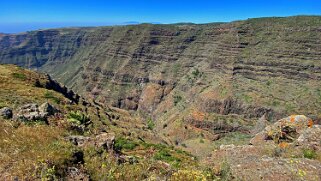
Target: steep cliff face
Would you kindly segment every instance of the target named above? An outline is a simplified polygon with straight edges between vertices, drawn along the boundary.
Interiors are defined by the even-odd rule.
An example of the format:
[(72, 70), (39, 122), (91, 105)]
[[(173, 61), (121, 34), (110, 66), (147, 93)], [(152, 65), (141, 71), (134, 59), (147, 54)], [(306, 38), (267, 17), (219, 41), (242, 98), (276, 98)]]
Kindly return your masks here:
[[(321, 117), (321, 17), (290, 17), (288, 18), (264, 18), (228, 23), (196, 25), (154, 25), (146, 24), (130, 26), (70, 29), (43, 30), (14, 35), (4, 35), (0, 37), (0, 63), (11, 63), (30, 68), (35, 68), (48, 73), (59, 81), (83, 95), (93, 97), (99, 102), (121, 108), (135, 111), (144, 117), (157, 121), (157, 126), (163, 130), (165, 135), (171, 135), (170, 130), (162, 129), (168, 125), (175, 126), (178, 120), (188, 124), (197, 120), (202, 121), (213, 121), (212, 116), (221, 115), (225, 116), (238, 115), (240, 119), (250, 120), (266, 115), (270, 120), (294, 113), (306, 114), (312, 117)], [(190, 119), (193, 112), (203, 115), (192, 121)]]

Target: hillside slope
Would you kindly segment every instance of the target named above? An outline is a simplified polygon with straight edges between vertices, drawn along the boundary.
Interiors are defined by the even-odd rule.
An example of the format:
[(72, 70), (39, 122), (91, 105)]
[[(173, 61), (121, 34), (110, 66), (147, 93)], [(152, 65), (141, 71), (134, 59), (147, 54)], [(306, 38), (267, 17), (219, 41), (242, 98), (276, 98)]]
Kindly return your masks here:
[[(268, 180), (320, 180), (321, 158), (321, 145), (320, 141), (321, 125), (314, 125), (314, 120), (302, 115), (293, 115), (280, 120), (273, 124), (267, 123), (265, 128), (250, 137), (245, 137), (240, 134), (232, 133), (212, 143), (216, 144), (216, 148), (204, 159), (198, 159), (191, 154), (162, 143), (163, 141), (152, 131), (153, 125), (149, 121), (147, 125), (131, 115), (126, 111), (114, 108), (103, 107), (94, 101), (82, 98), (55, 81), (45, 74), (41, 74), (12, 65), (0, 65), (0, 180), (174, 180), (184, 180), (188, 181), (201, 180)], [(199, 154), (211, 144), (207, 139), (197, 139), (197, 144), (190, 148), (186, 142), (185, 149)], [(261, 124), (268, 121), (262, 118), (258, 120)]]
[[(201, 167), (192, 155), (164, 144), (154, 134), (143, 122), (131, 116), (124, 110), (102, 107), (93, 101), (82, 98), (76, 95), (69, 97), (72, 92), (46, 75), (27, 70), (11, 65), (0, 65), (0, 144), (0, 180), (7, 180), (125, 180), (133, 179), (138, 180), (149, 178), (167, 179), (180, 170), (195, 170), (197, 177), (214, 177), (214, 175), (208, 175), (204, 167)], [(68, 92), (67, 97), (64, 92)]]
[[(316, 120), (321, 119), (321, 16), (299, 16), (284, 18), (263, 18), (227, 23), (219, 23), (198, 25), (188, 24), (164, 25), (152, 25), (148, 24), (112, 27), (57, 29), (36, 31), (14, 35), (5, 35), (0, 38), (0, 62), (13, 64), (49, 73), (53, 77), (84, 97), (91, 98), (104, 105), (110, 105), (123, 109), (132, 110), (131, 115), (142, 117), (147, 122), (155, 122), (155, 133), (168, 143), (193, 149), (200, 138), (210, 142), (219, 138), (227, 132), (246, 134), (250, 132), (256, 120), (264, 115), (270, 122), (292, 114), (304, 114)], [(204, 156), (208, 152), (200, 154)]]

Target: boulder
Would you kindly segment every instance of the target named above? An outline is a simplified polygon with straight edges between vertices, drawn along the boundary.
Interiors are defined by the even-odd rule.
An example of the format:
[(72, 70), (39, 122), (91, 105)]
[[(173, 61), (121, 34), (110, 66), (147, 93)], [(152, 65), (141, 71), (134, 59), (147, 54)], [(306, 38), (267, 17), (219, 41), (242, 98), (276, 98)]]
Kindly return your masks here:
[(94, 137), (87, 137), (75, 135), (66, 137), (65, 139), (69, 141), (75, 145), (81, 147), (85, 145), (95, 146), (97, 148), (102, 148), (109, 151), (113, 151), (114, 147), (115, 139), (115, 134), (113, 133), (102, 133)]
[(74, 167), (68, 167), (67, 170), (67, 180), (75, 180), (88, 181), (90, 180), (90, 176), (87, 174), (86, 173), (83, 169), (81, 169)]
[(311, 147), (316, 148), (321, 151), (321, 125), (315, 125), (312, 127), (307, 129), (302, 132), (296, 141), (296, 142), (298, 146)]
[(0, 109), (0, 117), (4, 119), (11, 119), (13, 115), (12, 110), (12, 109), (8, 107), (4, 107)]
[(39, 112), (44, 113), (42, 114), (47, 114), (47, 116), (49, 116), (53, 115), (58, 112), (58, 110), (52, 106), (52, 105), (47, 102), (45, 103), (43, 103), (39, 108)]
[(90, 137), (87, 137), (75, 135), (76, 136), (70, 136), (66, 137), (66, 140), (70, 141), (71, 143), (77, 146), (81, 146), (79, 147), (83, 146), (90, 141)]
[(265, 129), (261, 132), (255, 135), (255, 137), (251, 139), (250, 144), (257, 145), (264, 143), (268, 140), (272, 140), (276, 143), (285, 142), (293, 142), (297, 139), (298, 139), (300, 135), (304, 133), (307, 129), (312, 127), (313, 125), (313, 121), (309, 118), (303, 115), (293, 115), (288, 117), (287, 117), (280, 120), (276, 122), (272, 125), (265, 127)]
[(107, 150), (113, 150), (115, 141), (115, 134), (113, 133), (104, 133), (97, 135), (95, 138), (95, 145), (100, 148), (101, 147), (105, 148)]
[(43, 103), (39, 108), (37, 104), (28, 104), (24, 105), (18, 109), (17, 118), (18, 120), (25, 121), (46, 120), (48, 116), (54, 115), (55, 112), (57, 112), (57, 109), (56, 109), (51, 105), (48, 103)]
[(18, 120), (25, 121), (44, 120), (45, 115), (41, 115), (39, 111), (38, 106), (37, 104), (26, 104), (19, 108), (18, 111), (17, 116)]

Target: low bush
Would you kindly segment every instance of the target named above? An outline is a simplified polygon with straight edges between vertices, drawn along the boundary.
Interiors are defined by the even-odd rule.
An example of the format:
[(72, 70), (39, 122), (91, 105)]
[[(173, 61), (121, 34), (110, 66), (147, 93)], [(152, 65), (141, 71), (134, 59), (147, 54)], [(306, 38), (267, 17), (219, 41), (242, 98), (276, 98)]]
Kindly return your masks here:
[(24, 80), (26, 80), (26, 75), (22, 73), (12, 73), (12, 76), (17, 79)]
[(316, 159), (317, 157), (317, 152), (316, 154), (315, 150), (309, 149), (303, 149), (303, 154), (304, 158), (312, 159)]
[(177, 95), (173, 96), (174, 101), (173, 99), (173, 101), (175, 106), (182, 100), (182, 97), (180, 95)]
[(153, 130), (155, 126), (155, 123), (154, 122), (150, 117), (147, 121), (147, 125), (148, 129)]
[(168, 162), (178, 162), (182, 161), (180, 159), (175, 157), (171, 155), (169, 151), (166, 149), (162, 149), (160, 150), (154, 155), (154, 159), (159, 160), (165, 161)]
[(56, 103), (56, 104), (60, 104), (61, 100), (59, 98), (55, 97), (53, 93), (48, 91), (46, 93), (45, 91), (44, 98), (49, 99), (50, 99)]
[(88, 123), (86, 122), (90, 121), (89, 117), (78, 111), (76, 112), (74, 112), (73, 111), (69, 113), (67, 117), (69, 122), (73, 123), (78, 124), (78, 125)]
[(116, 139), (114, 147), (116, 148), (114, 149), (118, 151), (125, 150), (132, 150), (139, 145), (135, 142), (130, 140), (128, 140), (124, 138), (119, 138), (117, 139)]

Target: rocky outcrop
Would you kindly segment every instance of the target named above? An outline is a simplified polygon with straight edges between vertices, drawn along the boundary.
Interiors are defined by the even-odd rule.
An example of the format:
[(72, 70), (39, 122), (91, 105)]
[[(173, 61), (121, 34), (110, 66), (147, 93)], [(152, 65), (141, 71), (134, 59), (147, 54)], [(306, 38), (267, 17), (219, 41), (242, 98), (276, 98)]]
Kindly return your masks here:
[[(263, 143), (269, 140), (273, 140), (276, 143), (287, 142), (291, 143), (297, 140), (300, 136), (301, 135), (303, 135), (303, 131), (306, 134), (310, 132), (308, 130), (312, 129), (313, 123), (312, 119), (309, 118), (303, 115), (293, 115), (286, 118), (282, 119), (278, 121), (272, 125), (268, 126), (261, 132), (256, 135), (250, 142), (250, 143), (254, 145), (258, 145)], [(301, 138), (302, 141), (302, 136)]]
[(11, 119), (13, 116), (12, 109), (8, 107), (4, 107), (0, 109), (0, 117), (4, 119)]
[(113, 133), (103, 133), (98, 135), (97, 135), (94, 140), (94, 145), (99, 148), (103, 148), (107, 150), (109, 150), (109, 151), (114, 149), (115, 139), (115, 134)]
[(80, 147), (89, 146), (93, 146), (97, 148), (101, 148), (109, 151), (113, 151), (114, 149), (115, 138), (115, 134), (113, 133), (102, 133), (100, 134), (99, 134), (94, 137), (75, 136), (70, 136), (66, 137), (66, 139), (75, 145)]
[(229, 97), (223, 100), (211, 99), (203, 100), (201, 103), (201, 107), (207, 112), (212, 112), (224, 115), (233, 114), (243, 115), (247, 118), (259, 118), (263, 116), (267, 117), (280, 118), (281, 113), (279, 113), (270, 108), (254, 105), (249, 105), (245, 104), (241, 101), (238, 100), (231, 97)]
[(53, 90), (62, 94), (67, 98), (76, 103), (77, 104), (79, 103), (80, 97), (79, 95), (74, 93), (73, 91), (62, 85), (56, 81), (52, 79), (48, 74), (47, 77), (48, 81), (46, 83), (45, 88), (51, 90)]
[(66, 141), (67, 140), (73, 144), (77, 146), (83, 147), (81, 146), (84, 146), (89, 140), (90, 142), (90, 137), (79, 136), (77, 135), (74, 135), (66, 137)]
[(54, 115), (58, 110), (48, 103), (45, 103), (40, 106), (40, 107), (36, 104), (27, 104), (22, 106), (17, 110), (16, 119), (22, 121), (34, 121), (38, 120), (42, 121), (46, 121), (48, 117)]
[(321, 125), (313, 125), (311, 128), (307, 129), (304, 130), (297, 139), (295, 143), (299, 146), (301, 146), (307, 148), (312, 148), (315, 150), (321, 151), (321, 141), (320, 143), (321, 137)]

